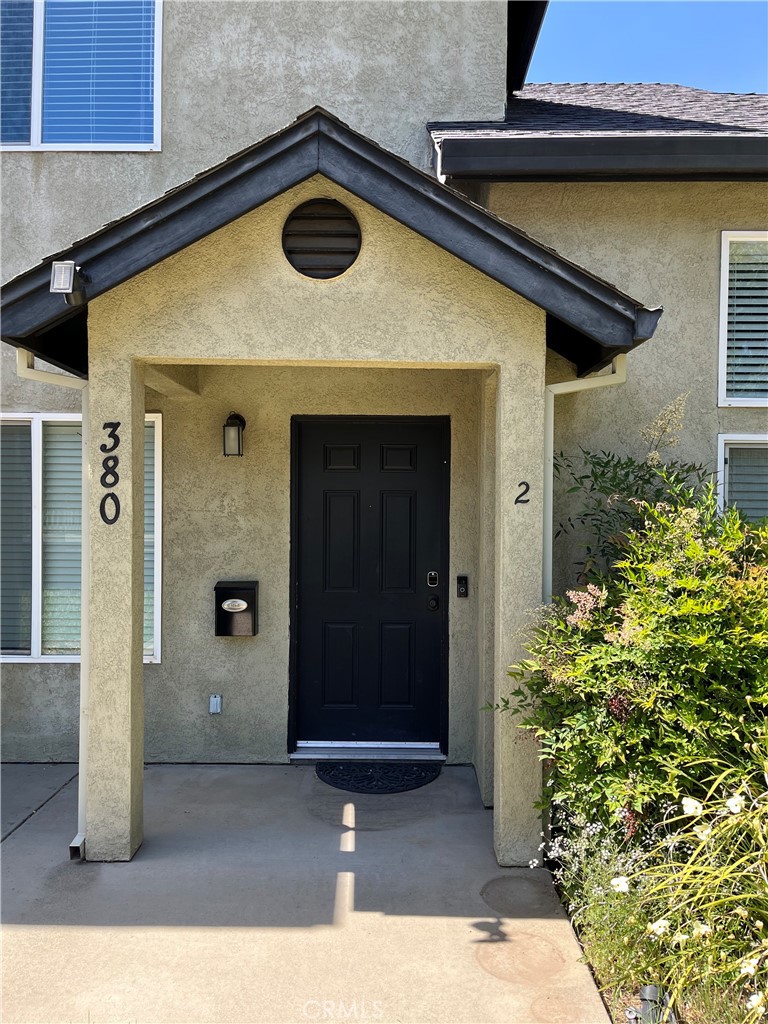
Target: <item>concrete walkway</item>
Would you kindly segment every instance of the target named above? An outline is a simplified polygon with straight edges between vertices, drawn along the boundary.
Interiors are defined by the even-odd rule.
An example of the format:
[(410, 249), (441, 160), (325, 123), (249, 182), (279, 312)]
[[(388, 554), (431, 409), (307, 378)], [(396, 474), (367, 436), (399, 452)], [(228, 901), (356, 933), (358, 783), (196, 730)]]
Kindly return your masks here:
[[(70, 863), (67, 846), (75, 831), (77, 781), (69, 781), (34, 813), (3, 842), (3, 1022), (93, 1024), (241, 1024), (333, 1021), (540, 1024), (606, 1024), (608, 1018), (545, 871), (499, 868), (492, 854), (491, 813), (482, 807), (472, 769), (447, 767), (436, 782), (405, 795), (368, 797), (342, 793), (319, 782), (310, 766), (155, 766), (145, 772), (145, 844), (130, 864)], [(33, 804), (31, 773), (27, 773), (28, 799), (18, 806)]]

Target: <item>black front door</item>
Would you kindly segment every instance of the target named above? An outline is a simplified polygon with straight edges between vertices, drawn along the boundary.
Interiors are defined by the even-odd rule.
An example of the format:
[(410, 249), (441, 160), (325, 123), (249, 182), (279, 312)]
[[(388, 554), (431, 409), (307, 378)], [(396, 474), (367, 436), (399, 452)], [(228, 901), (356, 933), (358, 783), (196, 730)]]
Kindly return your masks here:
[(447, 606), (447, 544), (449, 449), (449, 421), (445, 418), (296, 417), (293, 426), (293, 681), (293, 734), (298, 741), (376, 742), (438, 742), (444, 738)]

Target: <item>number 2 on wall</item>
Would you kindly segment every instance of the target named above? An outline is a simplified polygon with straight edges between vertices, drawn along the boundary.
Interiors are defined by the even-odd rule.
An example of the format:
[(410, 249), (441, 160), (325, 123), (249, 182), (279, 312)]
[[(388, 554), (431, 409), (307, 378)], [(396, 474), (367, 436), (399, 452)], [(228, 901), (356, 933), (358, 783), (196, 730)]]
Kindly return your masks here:
[(530, 489), (529, 483), (525, 481), (521, 481), (518, 485), (520, 491), (515, 500), (514, 504), (525, 504), (529, 503), (530, 499), (526, 497)]

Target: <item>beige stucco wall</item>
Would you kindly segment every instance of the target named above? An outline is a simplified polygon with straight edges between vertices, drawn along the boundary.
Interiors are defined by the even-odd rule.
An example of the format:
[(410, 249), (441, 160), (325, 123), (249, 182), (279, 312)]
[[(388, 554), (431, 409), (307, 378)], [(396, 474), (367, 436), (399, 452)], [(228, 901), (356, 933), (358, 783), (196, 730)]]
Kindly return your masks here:
[(322, 105), (361, 132), (426, 170), (431, 164), (427, 119), (502, 118), (505, 96), (506, 4), (497, 0), (443, 2), (384, 0), (293, 0), (163, 0), (162, 151), (158, 153), (13, 152), (2, 155), (3, 280), (7, 280), (55, 252), (281, 128), (314, 105)]
[[(677, 456), (716, 469), (717, 437), (720, 432), (768, 432), (768, 411), (764, 408), (717, 408), (721, 231), (768, 228), (768, 190), (765, 183), (721, 182), (627, 182), (619, 183), (529, 183), (494, 185), (490, 194), (490, 209), (650, 306), (663, 305), (664, 312), (654, 337), (628, 356), (627, 384), (619, 387), (556, 399), (556, 447), (575, 453), (579, 447), (624, 451), (640, 456), (648, 450), (638, 432), (680, 394), (688, 393), (686, 415)], [(570, 369), (560, 359), (551, 359), (547, 379), (568, 379)], [(562, 541), (558, 578), (561, 587), (569, 576), (565, 545)]]
[[(146, 667), (146, 759), (152, 761), (287, 761), (290, 534), (290, 428), (292, 415), (449, 415), (452, 428), (450, 577), (465, 571), (477, 582), (478, 511), (479, 371), (447, 371), (245, 366), (204, 369), (200, 400), (162, 401), (165, 427), (164, 516), (165, 538), (162, 664)], [(452, 603), (450, 617), (450, 758), (462, 764), (473, 760), (472, 729), (478, 706), (477, 597)], [(260, 580), (260, 632), (254, 640), (213, 637), (213, 584), (226, 578)], [(232, 407), (246, 418), (245, 455), (241, 461), (221, 457), (221, 425)], [(221, 717), (208, 715), (208, 694), (222, 693), (225, 707)]]
[[(472, 598), (450, 604), (450, 759), (476, 762), (485, 798), (497, 806), (497, 853), (504, 863), (524, 863), (538, 844), (538, 816), (531, 806), (539, 790), (539, 766), (531, 738), (480, 707), (507, 690), (506, 667), (520, 653), (515, 635), (540, 595), (544, 316), (542, 311), (319, 176), (92, 302), (89, 311), (92, 426), (116, 417), (128, 432), (140, 422), (127, 396), (145, 367), (187, 362), (197, 365), (200, 393), (197, 397), (171, 398), (146, 389), (145, 408), (163, 413), (164, 620), (162, 664), (145, 668), (146, 756), (153, 760), (285, 760), (288, 694), (290, 418), (293, 413), (450, 415), (452, 451), (450, 576), (469, 573)], [(350, 206), (360, 222), (363, 242), (359, 259), (343, 277), (328, 282), (308, 279), (293, 270), (282, 255), (281, 234), (285, 217), (297, 203), (318, 195), (336, 198)], [(261, 629), (255, 640), (219, 640), (212, 636), (212, 588), (217, 578), (253, 576), (261, 581)], [(135, 568), (130, 549), (137, 522), (124, 507), (123, 542), (92, 513), (93, 564), (113, 567), (98, 573), (99, 608), (109, 607), (110, 586), (122, 586)], [(135, 634), (136, 610), (120, 596), (121, 628), (118, 640), (94, 612), (92, 655), (103, 691), (115, 687), (106, 666), (119, 665), (126, 693), (133, 693), (132, 671), (123, 668)], [(124, 732), (138, 729), (139, 713), (132, 698), (104, 707), (99, 729), (131, 759)], [(225, 461), (220, 454), (221, 423), (233, 407), (247, 417), (245, 459)], [(102, 785), (107, 808), (129, 769), (104, 763)], [(95, 847), (119, 858), (136, 843), (136, 836)], [(531, 503), (512, 506), (518, 480), (531, 483)], [(224, 715), (208, 716), (207, 695), (224, 694)], [(91, 446), (94, 474), (101, 458), (95, 437)]]

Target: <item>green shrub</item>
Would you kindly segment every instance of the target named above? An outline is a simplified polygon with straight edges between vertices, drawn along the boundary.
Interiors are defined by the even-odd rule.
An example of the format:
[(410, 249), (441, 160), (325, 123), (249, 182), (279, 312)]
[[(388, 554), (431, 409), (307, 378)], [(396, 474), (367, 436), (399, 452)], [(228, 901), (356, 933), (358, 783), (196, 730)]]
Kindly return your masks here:
[(623, 556), (608, 579), (567, 595), (544, 612), (529, 641), (529, 658), (510, 668), (510, 676), (520, 684), (498, 707), (519, 712), (522, 726), (536, 732), (548, 770), (548, 794), (591, 821), (622, 822), (629, 837), (643, 820), (655, 821), (683, 794), (703, 796), (708, 762), (725, 753), (764, 716), (768, 700), (768, 527), (746, 524), (735, 509), (719, 515), (712, 487), (690, 508), (640, 502), (643, 530), (626, 535)]
[(680, 1004), (686, 1001), (686, 993), (706, 989), (719, 992), (734, 1008), (733, 1020), (754, 1022), (768, 1010), (768, 753), (767, 732), (763, 729), (760, 742), (745, 735), (742, 749), (729, 758), (730, 763), (714, 778), (703, 800), (687, 797), (682, 800), (683, 815), (665, 823), (664, 834), (640, 863), (636, 874), (627, 880), (630, 892), (637, 886), (639, 914), (646, 916), (645, 937), (631, 952), (637, 969), (664, 986)]
[(581, 450), (578, 456), (559, 453), (555, 456), (554, 469), (556, 478), (567, 485), (566, 493), (580, 493), (580, 509), (560, 522), (554, 537), (572, 533), (582, 542), (583, 557), (576, 561), (579, 582), (600, 581), (609, 573), (612, 564), (624, 555), (629, 534), (642, 531), (644, 526), (643, 503), (653, 505), (664, 503), (676, 507), (684, 507), (695, 501), (704, 491), (710, 475), (702, 465), (673, 460), (663, 465), (659, 459), (647, 458), (640, 460), (605, 451), (595, 452)]
[(663, 466), (660, 451), (674, 444), (684, 399), (665, 409), (645, 435), (651, 450), (642, 462), (604, 452), (557, 459), (558, 473), (582, 499), (581, 509), (560, 529), (586, 534), (582, 578), (586, 586), (543, 610), (528, 639), (529, 657), (509, 670), (518, 687), (497, 707), (517, 712), (519, 724), (536, 732), (547, 769), (546, 801), (554, 809), (554, 840), (545, 846), (556, 867), (555, 874), (591, 964), (618, 1020), (641, 984), (657, 983), (676, 996), (678, 1015), (687, 1024), (753, 1024), (768, 1011), (768, 823), (766, 728), (768, 697), (768, 525), (747, 525), (735, 510), (719, 513), (712, 486), (701, 467), (674, 461)]
[(629, 533), (641, 532), (644, 526), (643, 503), (651, 505), (662, 503), (677, 507), (688, 506), (703, 494), (710, 479), (710, 474), (703, 465), (675, 460), (664, 461), (661, 456), (679, 443), (687, 395), (681, 395), (661, 411), (649, 425), (639, 432), (648, 447), (642, 460), (606, 451), (594, 452), (581, 449), (578, 455), (557, 453), (554, 460), (554, 473), (568, 494), (579, 493), (580, 508), (561, 522), (555, 536), (574, 533), (583, 543), (583, 557), (575, 563), (580, 567), (579, 582), (598, 582), (624, 553)]
[(755, 1024), (768, 1009), (768, 732), (764, 727), (760, 743), (747, 737), (725, 766), (712, 776), (703, 799), (685, 797), (642, 843), (627, 843), (616, 829), (576, 816), (548, 846), (550, 856), (557, 859), (555, 875), (589, 960), (617, 1020), (643, 984), (658, 984), (670, 994), (679, 1018), (689, 1024)]

